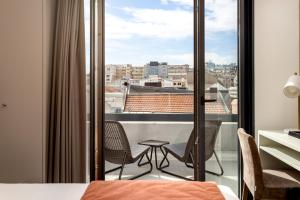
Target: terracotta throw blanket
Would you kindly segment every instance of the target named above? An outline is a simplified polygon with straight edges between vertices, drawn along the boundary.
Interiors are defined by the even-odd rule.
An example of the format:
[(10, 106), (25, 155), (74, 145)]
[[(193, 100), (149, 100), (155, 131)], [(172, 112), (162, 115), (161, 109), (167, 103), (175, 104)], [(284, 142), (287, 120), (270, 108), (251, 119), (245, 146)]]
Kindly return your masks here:
[(179, 199), (184, 200), (224, 200), (224, 197), (215, 183), (207, 182), (179, 181), (149, 181), (141, 180), (129, 181), (125, 180), (123, 181), (96, 181), (91, 183), (88, 187), (83, 196), (80, 200), (175, 200)]

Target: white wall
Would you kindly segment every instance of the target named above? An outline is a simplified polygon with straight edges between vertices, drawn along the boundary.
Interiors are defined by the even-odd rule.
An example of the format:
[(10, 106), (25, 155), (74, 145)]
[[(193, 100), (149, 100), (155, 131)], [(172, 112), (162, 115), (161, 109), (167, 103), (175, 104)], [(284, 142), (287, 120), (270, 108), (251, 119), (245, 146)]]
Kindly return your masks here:
[(299, 72), (299, 0), (256, 0), (255, 3), (255, 125), (256, 131), (260, 129), (272, 129), (297, 128), (297, 99), (288, 99), (283, 94), (282, 89), (288, 77), (295, 72)]
[(47, 104), (49, 95), (49, 91), (46, 89), (49, 84), (51, 51), (52, 25), (54, 18), (55, 1), (51, 0), (7, 0), (1, 1), (0, 12), (0, 82), (0, 103), (6, 103), (8, 108), (0, 109), (0, 182), (42, 182), (44, 177), (45, 157), (45, 135), (47, 127)]

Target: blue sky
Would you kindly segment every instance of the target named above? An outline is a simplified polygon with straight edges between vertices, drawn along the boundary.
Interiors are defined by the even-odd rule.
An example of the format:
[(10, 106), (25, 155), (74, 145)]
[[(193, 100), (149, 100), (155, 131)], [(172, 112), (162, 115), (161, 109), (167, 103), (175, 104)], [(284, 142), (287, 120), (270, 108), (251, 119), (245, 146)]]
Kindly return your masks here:
[[(126, 64), (143, 65), (151, 60), (155, 60), (172, 64), (188, 64), (193, 65), (193, 0), (105, 0), (105, 35), (106, 55), (105, 53), (106, 64)], [(237, 0), (206, 0), (206, 61), (212, 61), (218, 64), (224, 64), (237, 62)]]

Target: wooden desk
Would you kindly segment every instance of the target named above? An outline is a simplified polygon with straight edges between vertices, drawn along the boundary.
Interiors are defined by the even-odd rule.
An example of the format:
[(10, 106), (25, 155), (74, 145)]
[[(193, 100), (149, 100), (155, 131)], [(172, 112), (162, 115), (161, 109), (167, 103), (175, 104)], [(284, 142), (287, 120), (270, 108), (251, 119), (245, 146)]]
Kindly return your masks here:
[(266, 169), (270, 168), (275, 169), (294, 168), (300, 172), (300, 139), (290, 136), (281, 130), (277, 131), (269, 130), (258, 130), (258, 145), (261, 159), (263, 168)]

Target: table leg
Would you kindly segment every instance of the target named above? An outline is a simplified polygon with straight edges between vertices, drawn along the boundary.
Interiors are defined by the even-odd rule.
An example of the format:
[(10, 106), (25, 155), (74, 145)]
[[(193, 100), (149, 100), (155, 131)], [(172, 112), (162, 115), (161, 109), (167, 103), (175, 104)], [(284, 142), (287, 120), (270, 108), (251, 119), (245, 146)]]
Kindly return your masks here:
[[(140, 159), (138, 163), (138, 166), (142, 166), (147, 164), (150, 162), (148, 161), (147, 161), (143, 163), (141, 163), (144, 157), (144, 154)], [(150, 150), (150, 161), (152, 161), (153, 147), (151, 147)]]
[(157, 147), (154, 147), (155, 155), (155, 159), (156, 169), (159, 169), (157, 161)]
[[(159, 169), (165, 168), (169, 166), (169, 161), (166, 155), (166, 154), (162, 148), (162, 146), (160, 146), (160, 149), (163, 155), (163, 159), (160, 164)], [(165, 159), (167, 163), (165, 166), (162, 166), (162, 165), (164, 161)]]
[(151, 148), (151, 152), (150, 157), (150, 161), (152, 161), (153, 149), (152, 145)]

